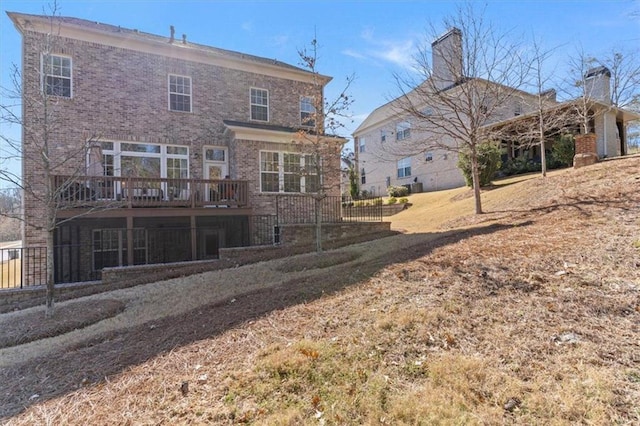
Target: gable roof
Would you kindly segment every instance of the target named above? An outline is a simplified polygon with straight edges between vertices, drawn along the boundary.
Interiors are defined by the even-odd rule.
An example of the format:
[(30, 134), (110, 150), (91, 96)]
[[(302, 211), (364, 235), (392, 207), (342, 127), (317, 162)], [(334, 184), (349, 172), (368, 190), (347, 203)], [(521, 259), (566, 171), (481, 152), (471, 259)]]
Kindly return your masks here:
[[(378, 125), (384, 122), (394, 119), (398, 119), (405, 115), (402, 111), (398, 109), (397, 105), (404, 96), (411, 98), (416, 96), (416, 87), (410, 91), (384, 104), (372, 111), (362, 123), (355, 129), (354, 134), (362, 133), (366, 131), (370, 128)], [(479, 78), (464, 77), (457, 82), (439, 90), (438, 93), (456, 89), (471, 81), (475, 81), (487, 83), (491, 85), (503, 87), (508, 87), (508, 86), (485, 79)], [(509, 87), (510, 90), (512, 90), (526, 96), (535, 96), (525, 91)], [(430, 80), (425, 80), (419, 87), (427, 84)], [(417, 103), (421, 103), (418, 98)]]
[(277, 60), (196, 43), (180, 39), (174, 39), (123, 27), (73, 17), (61, 16), (50, 16), (27, 14), (16, 12), (6, 12), (18, 30), (22, 34), (27, 31), (44, 32), (51, 32), (52, 27), (61, 36), (91, 42), (95, 42), (113, 46), (191, 60), (197, 62), (213, 63), (224, 67), (255, 72), (258, 68), (266, 75), (278, 76), (311, 83), (316, 77), (323, 86), (333, 79), (328, 76), (313, 73), (308, 70), (285, 63)]

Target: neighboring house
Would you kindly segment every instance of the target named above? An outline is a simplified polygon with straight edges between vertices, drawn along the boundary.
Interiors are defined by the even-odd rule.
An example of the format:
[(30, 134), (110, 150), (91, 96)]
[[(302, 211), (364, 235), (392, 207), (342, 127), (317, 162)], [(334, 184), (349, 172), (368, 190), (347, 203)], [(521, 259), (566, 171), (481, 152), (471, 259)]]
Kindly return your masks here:
[[(457, 140), (441, 138), (435, 145), (425, 142), (438, 136), (421, 125), (417, 118), (405, 112), (407, 99), (425, 115), (438, 114), (445, 118), (448, 111), (434, 111), (427, 105), (420, 107), (420, 95), (414, 90), (374, 110), (354, 132), (354, 149), (360, 181), (360, 189), (375, 195), (385, 195), (389, 186), (410, 186), (413, 191), (433, 191), (463, 186), (465, 182), (462, 173), (458, 170)], [(594, 115), (592, 126), (598, 136), (597, 149), (599, 157), (626, 155), (626, 122), (640, 118), (637, 114), (612, 107), (608, 88), (610, 73), (605, 69), (593, 69), (586, 74), (585, 81), (593, 100), (590, 105)], [(461, 75), (462, 65), (462, 32), (455, 27), (432, 43), (433, 82), (425, 87), (435, 86), (437, 90), (450, 91), (454, 95), (473, 80)], [(511, 94), (484, 120), (487, 128), (531, 120), (537, 110), (538, 96), (484, 80), (472, 79), (503, 88)], [(499, 141), (504, 145), (506, 158), (525, 156), (535, 160), (540, 158), (540, 146), (522, 138), (514, 140), (506, 136)], [(571, 109), (577, 102), (558, 103), (555, 98), (555, 91), (551, 90), (543, 94), (544, 108)], [(455, 149), (449, 150), (441, 145), (448, 145)], [(403, 146), (410, 150), (403, 153)], [(456, 68), (450, 64), (460, 64)]]
[[(49, 148), (52, 158), (69, 158), (53, 171), (55, 185), (64, 185), (57, 219), (74, 218), (58, 227), (55, 234), (56, 257), (55, 262), (56, 282), (97, 279), (103, 267), (216, 258), (219, 248), (273, 243), (279, 195), (291, 195), (287, 201), (322, 189), (329, 195), (340, 195), (340, 152), (345, 139), (322, 135), (322, 143), (333, 154), (321, 157), (321, 168), (314, 167), (314, 149), (298, 130), (311, 130), (309, 116), (315, 112), (310, 97), (322, 96), (324, 86), (332, 79), (274, 60), (192, 43), (184, 37), (175, 40), (173, 27), (169, 38), (76, 18), (39, 16), (7, 12), (22, 36), (23, 65), (23, 180), (35, 193), (25, 192), (25, 220), (22, 243), (26, 246), (44, 246), (46, 242), (42, 206), (38, 199), (38, 188), (45, 184), (38, 150), (33, 141), (40, 106), (28, 101), (44, 89), (55, 110), (55, 125), (50, 128), (52, 144)], [(299, 215), (313, 213), (300, 210)]]
[[(612, 105), (611, 96), (611, 71), (603, 66), (588, 69), (583, 77), (585, 97), (549, 105), (548, 113), (569, 116), (572, 123), (570, 130), (575, 134), (584, 133), (585, 129), (580, 128), (581, 118), (586, 112), (591, 117), (588, 121), (588, 132), (596, 134), (596, 154), (599, 159), (628, 155), (628, 123), (640, 120), (640, 114)], [(501, 126), (508, 126), (514, 128), (517, 134), (518, 126), (528, 121), (537, 119), (536, 114), (523, 114), (508, 120), (504, 120), (496, 125)], [(517, 140), (504, 141), (510, 155), (517, 149)], [(527, 146), (526, 140), (522, 145)]]

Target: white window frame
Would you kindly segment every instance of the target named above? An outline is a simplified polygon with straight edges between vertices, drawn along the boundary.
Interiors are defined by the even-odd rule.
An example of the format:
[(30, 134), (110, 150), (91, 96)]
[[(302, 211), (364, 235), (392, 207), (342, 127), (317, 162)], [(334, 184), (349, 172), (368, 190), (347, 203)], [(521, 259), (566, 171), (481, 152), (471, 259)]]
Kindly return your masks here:
[(399, 178), (403, 178), (410, 177), (412, 173), (411, 168), (411, 157), (406, 157), (397, 161), (397, 177)]
[(407, 121), (403, 121), (405, 122), (401, 122), (396, 125), (396, 140), (398, 141), (405, 140), (409, 138), (411, 134), (411, 124)]
[(359, 153), (364, 153), (366, 149), (366, 138), (362, 137), (358, 137), (359, 147), (358, 146)]
[[(227, 164), (228, 155), (227, 148), (223, 146), (208, 145), (203, 147), (203, 157), (204, 161), (208, 162), (208, 163)], [(207, 151), (218, 151), (223, 153), (223, 160), (211, 159), (207, 158)]]
[[(193, 96), (192, 97), (193, 89), (192, 78), (189, 76), (180, 75), (176, 74), (168, 74), (168, 107), (169, 111), (176, 112), (191, 113), (193, 110), (192, 106)], [(172, 95), (175, 96), (188, 97), (189, 101), (189, 110), (177, 109), (173, 109), (171, 99)], [(189, 82), (188, 93), (184, 92), (184, 81), (180, 86), (182, 87), (183, 91), (178, 90), (174, 91), (170, 90), (172, 85), (171, 80), (172, 78), (181, 79), (187, 80)], [(176, 87), (179, 83), (176, 81)]]
[[(266, 89), (254, 87), (250, 87), (250, 120), (255, 121), (265, 122), (269, 122), (270, 115), (269, 106), (269, 91)], [(259, 108), (266, 108), (266, 119), (255, 118), (253, 113), (254, 107)], [(266, 103), (260, 103), (254, 102), (254, 97), (257, 98), (258, 96), (257, 91), (264, 92), (260, 94), (260, 99), (265, 99)], [(256, 92), (255, 97), (254, 92)], [(261, 96), (264, 94), (265, 96)]]
[[(315, 116), (316, 110), (313, 97), (307, 96), (301, 96), (300, 101), (300, 122), (302, 126), (309, 127), (315, 127), (317, 117)], [(310, 120), (309, 117), (313, 117)]]
[[(307, 193), (307, 176), (318, 176), (316, 169), (311, 171), (304, 169), (309, 158), (309, 161), (313, 155), (308, 153), (300, 152), (272, 151), (270, 150), (261, 150), (259, 154), (260, 186), (260, 192), (265, 193)], [(289, 176), (295, 173), (290, 172), (285, 172), (285, 156), (289, 156), (291, 155), (300, 156), (300, 168), (301, 172), (299, 176), (300, 182), (300, 192), (285, 191), (285, 175)], [(265, 191), (262, 184), (262, 173), (277, 174), (278, 176), (278, 191)], [(277, 160), (276, 171), (270, 170), (263, 170), (263, 155), (268, 153), (273, 154), (277, 154), (278, 158)], [(322, 184), (322, 177), (321, 174), (318, 183), (319, 189)]]
[[(113, 162), (114, 176), (122, 177), (122, 164), (121, 160), (122, 156), (129, 157), (156, 158), (160, 158), (160, 178), (167, 178), (167, 158), (178, 159), (185, 159), (187, 162), (187, 172), (189, 172), (189, 147), (182, 145), (147, 143), (130, 142), (126, 141), (108, 141), (107, 144), (112, 144), (112, 149), (108, 149), (103, 146), (102, 151), (103, 155), (113, 155)], [(145, 145), (159, 147), (159, 152), (147, 152), (122, 150), (122, 144), (141, 145)], [(177, 148), (181, 150), (185, 150), (185, 154), (177, 153), (168, 153), (168, 148)]]
[[(73, 96), (73, 61), (71, 56), (58, 54), (46, 53), (41, 54), (41, 76), (42, 74), (41, 88), (43, 93), (48, 96), (71, 99)], [(55, 90), (51, 93), (48, 92), (49, 85), (46, 83), (49, 76), (56, 79), (63, 79), (69, 81), (69, 96), (59, 94), (55, 94)], [(64, 61), (68, 60), (69, 62), (68, 71), (68, 77), (62, 70), (60, 74), (54, 74), (52, 69), (51, 60), (54, 58), (59, 58)], [(60, 69), (66, 68), (63, 64)]]

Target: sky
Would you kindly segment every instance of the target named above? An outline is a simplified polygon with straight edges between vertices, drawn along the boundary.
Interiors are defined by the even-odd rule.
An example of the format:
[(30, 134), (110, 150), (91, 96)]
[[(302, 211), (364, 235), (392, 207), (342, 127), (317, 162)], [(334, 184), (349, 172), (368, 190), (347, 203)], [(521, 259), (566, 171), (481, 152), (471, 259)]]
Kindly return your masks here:
[[(197, 0), (57, 0), (59, 14), (95, 21), (168, 37), (171, 24), (175, 27), (176, 37), (186, 34), (188, 41), (279, 60), (299, 66), (298, 50), (307, 46), (314, 37), (318, 40), (319, 49), (318, 72), (334, 77), (324, 93), (330, 100), (342, 91), (346, 78), (353, 74), (355, 79), (349, 92), (353, 98), (352, 121), (346, 120), (343, 136), (349, 136), (371, 111), (400, 94), (393, 75), (412, 72), (412, 59), (418, 45), (433, 41), (428, 39), (430, 25), (441, 26), (444, 18), (453, 14), (458, 3), (444, 0), (387, 1), (359, 0), (271, 0), (267, 1)], [(507, 33), (526, 44), (535, 37), (546, 50), (553, 49), (554, 55), (546, 65), (559, 75), (565, 72), (566, 58), (581, 50), (595, 57), (601, 57), (620, 47), (640, 48), (640, 0), (539, 0), (535, 1), (490, 0), (476, 3), (486, 5), (485, 16), (500, 32)], [(10, 11), (34, 14), (45, 14), (53, 0), (0, 0), (0, 87), (11, 87), (10, 71), (13, 64), (20, 64), (21, 45), (20, 36), (5, 12)], [(16, 132), (19, 138), (19, 130), (3, 126), (0, 132)], [(4, 106), (7, 100), (0, 98)]]

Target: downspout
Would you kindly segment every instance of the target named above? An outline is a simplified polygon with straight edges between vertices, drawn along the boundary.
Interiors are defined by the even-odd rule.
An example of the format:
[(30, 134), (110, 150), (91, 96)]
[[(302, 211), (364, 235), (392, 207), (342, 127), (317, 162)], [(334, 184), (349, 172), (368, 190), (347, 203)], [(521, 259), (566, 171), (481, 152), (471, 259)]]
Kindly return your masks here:
[(603, 139), (604, 143), (604, 158), (607, 158), (607, 146), (608, 142), (607, 133), (607, 115), (609, 110), (608, 108), (603, 117), (604, 119)]

